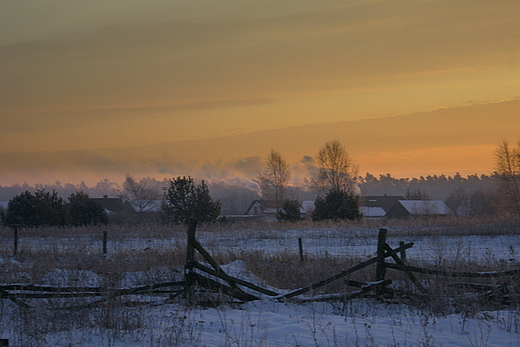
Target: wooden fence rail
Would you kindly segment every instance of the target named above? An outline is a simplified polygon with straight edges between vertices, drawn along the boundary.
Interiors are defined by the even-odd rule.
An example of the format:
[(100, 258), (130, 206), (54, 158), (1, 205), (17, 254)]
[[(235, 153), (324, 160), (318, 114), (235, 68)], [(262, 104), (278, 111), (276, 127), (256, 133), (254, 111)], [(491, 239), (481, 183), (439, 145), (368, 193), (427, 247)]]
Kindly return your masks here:
[[(22, 299), (67, 298), (90, 297), (104, 297), (100, 301), (72, 307), (77, 308), (92, 307), (98, 303), (111, 298), (127, 295), (163, 295), (170, 294), (170, 299), (183, 294), (189, 302), (196, 303), (198, 299), (193, 295), (201, 289), (214, 293), (227, 295), (242, 302), (257, 300), (263, 295), (282, 301), (290, 300), (301, 301), (347, 300), (375, 290), (377, 295), (384, 293), (386, 287), (393, 282), (386, 278), (388, 269), (403, 271), (421, 292), (427, 291), (413, 273), (418, 273), (441, 276), (483, 278), (506, 276), (520, 277), (520, 270), (515, 270), (500, 272), (481, 272), (471, 273), (422, 268), (407, 265), (406, 258), (406, 250), (414, 246), (413, 242), (405, 243), (400, 241), (400, 246), (394, 249), (386, 243), (387, 229), (380, 229), (378, 236), (376, 256), (358, 264), (337, 274), (306, 287), (297, 289), (286, 293), (278, 293), (242, 279), (227, 274), (206, 250), (198, 240), (195, 235), (197, 224), (196, 220), (191, 220), (187, 232), (186, 262), (184, 268), (184, 281), (159, 283), (129, 288), (81, 287), (59, 287), (17, 284), (0, 285), (0, 298), (8, 299), (24, 307), (29, 307)], [(349, 293), (338, 293), (301, 297), (301, 296), (347, 276), (367, 267), (375, 263), (375, 281), (366, 283), (353, 281), (349, 279), (345, 281), (347, 285), (360, 288)], [(196, 261), (197, 251), (208, 266)], [(103, 236), (103, 253), (106, 253), (106, 231)], [(475, 288), (490, 288), (490, 285), (473, 284)], [(303, 262), (302, 242), (299, 238), (300, 257)], [(388, 257), (392, 259), (394, 263), (387, 262)], [(505, 287), (509, 283), (503, 283), (500, 288)], [(470, 288), (470, 284), (463, 288)]]
[(443, 270), (422, 268), (398, 264), (386, 263), (385, 264), (386, 267), (390, 268), (404, 271), (421, 273), (426, 274), (437, 275), (451, 277), (483, 278), (487, 278), (509, 276), (516, 276), (520, 275), (520, 270), (514, 270), (506, 271), (498, 272), (500, 271), (486, 272), (477, 272), (473, 273), (469, 272), (447, 271)]

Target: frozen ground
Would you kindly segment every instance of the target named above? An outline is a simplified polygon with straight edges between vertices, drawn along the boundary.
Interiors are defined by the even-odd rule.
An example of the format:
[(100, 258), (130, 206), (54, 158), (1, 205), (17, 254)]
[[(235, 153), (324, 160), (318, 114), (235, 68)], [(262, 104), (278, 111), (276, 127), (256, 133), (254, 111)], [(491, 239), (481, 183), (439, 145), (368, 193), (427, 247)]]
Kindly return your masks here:
[[(240, 305), (236, 304), (213, 308), (187, 307), (181, 302), (167, 302), (157, 297), (153, 303), (135, 307), (115, 307), (94, 308), (73, 312), (64, 310), (24, 309), (5, 299), (0, 301), (0, 338), (9, 340), (11, 346), (260, 346), (507, 346), (520, 346), (520, 313), (515, 309), (476, 312), (464, 314), (438, 315), (399, 304), (383, 303), (368, 299), (356, 299), (345, 304), (319, 303), (296, 304), (279, 302), (268, 298)], [(222, 234), (199, 232), (199, 239), (210, 253), (227, 250), (262, 250), (270, 253), (281, 252), (298, 252), (298, 238), (302, 237), (305, 254), (357, 255), (371, 257), (375, 252), (375, 237), (364, 235), (346, 235), (336, 232), (314, 234), (305, 230), (290, 230), (274, 234), (269, 232), (252, 234), (230, 233)], [(408, 251), (408, 257), (427, 264), (438, 264), (447, 259), (485, 263), (500, 261), (515, 267), (519, 260), (520, 236), (484, 236), (444, 237), (428, 236), (395, 238), (390, 234), (389, 244), (397, 246), (399, 241), (414, 242), (414, 247)], [(26, 238), (20, 240), (20, 247), (59, 249), (100, 250), (101, 241), (90, 236), (71, 238)], [(184, 242), (179, 236), (167, 239), (151, 238), (109, 241), (109, 250), (123, 250), (177, 247)], [(45, 284), (56, 285), (68, 283), (71, 273), (57, 270), (45, 276)], [(239, 260), (224, 267), (232, 275), (254, 279), (254, 275), (247, 272)], [(100, 285), (96, 273), (81, 273), (76, 285), (93, 286)], [(131, 285), (132, 273), (121, 280), (121, 286)], [(4, 253), (2, 262), (13, 261)], [(7, 247), (9, 240), (4, 240)]]
[(117, 313), (119, 321), (106, 329), (85, 327), (66, 329), (60, 332), (47, 332), (43, 329), (23, 336), (13, 332), (12, 324), (24, 324), (20, 318), (6, 322), (10, 305), (3, 304), (2, 338), (9, 338), (11, 346), (202, 346), (469, 346), (520, 346), (519, 322), (520, 314), (507, 311), (482, 312), (473, 317), (464, 317), (460, 315), (452, 315), (437, 317), (399, 305), (386, 305), (365, 300), (356, 300), (344, 307), (322, 303), (302, 304), (279, 303), (269, 300), (262, 300), (234, 307), (202, 308), (188, 309), (180, 305), (172, 304), (131, 308), (125, 308), (125, 314)]

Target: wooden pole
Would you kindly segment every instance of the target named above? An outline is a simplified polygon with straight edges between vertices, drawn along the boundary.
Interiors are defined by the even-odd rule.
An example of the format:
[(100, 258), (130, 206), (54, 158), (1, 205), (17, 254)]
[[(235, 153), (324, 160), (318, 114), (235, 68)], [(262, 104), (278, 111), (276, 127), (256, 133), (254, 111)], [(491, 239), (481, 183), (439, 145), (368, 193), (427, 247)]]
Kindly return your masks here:
[[(387, 229), (380, 229), (379, 231), (377, 249), (377, 257), (381, 257), (385, 254), (385, 246), (387, 235)], [(381, 281), (385, 279), (386, 272), (385, 261), (384, 257), (382, 257), (378, 262), (377, 260), (376, 266), (376, 270), (375, 281)]]
[(298, 238), (298, 245), (299, 247), (300, 261), (304, 262), (303, 247), (302, 242), (302, 238)]
[(18, 226), (15, 225), (13, 230), (14, 236), (13, 234), (14, 240), (14, 245), (13, 254), (15, 258), (17, 256), (18, 246)]
[(197, 223), (197, 219), (190, 219), (187, 234), (187, 245), (186, 260), (184, 272), (185, 284), (185, 294), (188, 301), (192, 301), (192, 295), (191, 291), (192, 287), (195, 282), (197, 277), (195, 272), (193, 271), (195, 262), (195, 249), (194, 244), (196, 239), (195, 234)]
[(193, 219), (190, 219), (187, 235), (187, 244), (186, 263), (186, 267), (191, 269), (192, 268), (191, 264), (195, 261), (195, 252), (194, 241), (196, 240), (195, 235), (196, 228), (197, 224), (197, 220)]
[(107, 231), (105, 230), (103, 230), (103, 239), (102, 244), (103, 254), (107, 254)]
[[(400, 256), (401, 254), (401, 259), (402, 261), (406, 261), (406, 250), (402, 250), (404, 251), (401, 251)], [(400, 241), (399, 244), (400, 248), (401, 247), (405, 244), (404, 241)]]

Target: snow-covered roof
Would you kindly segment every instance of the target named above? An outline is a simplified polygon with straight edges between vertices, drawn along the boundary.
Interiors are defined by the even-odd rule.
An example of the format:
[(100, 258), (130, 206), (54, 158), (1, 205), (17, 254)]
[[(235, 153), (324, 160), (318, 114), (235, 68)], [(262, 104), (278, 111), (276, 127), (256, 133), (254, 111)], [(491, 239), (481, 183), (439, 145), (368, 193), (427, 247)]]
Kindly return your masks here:
[(454, 214), (451, 210), (443, 201), (437, 200), (399, 200), (399, 202), (410, 214), (431, 215), (443, 215)]
[(306, 212), (310, 212), (314, 211), (315, 207), (315, 202), (311, 200), (307, 200), (309, 201), (302, 201), (301, 205)]
[(366, 218), (373, 217), (384, 217), (386, 214), (385, 210), (381, 207), (374, 207), (362, 206), (358, 209), (360, 209), (360, 212), (364, 215), (362, 216)]

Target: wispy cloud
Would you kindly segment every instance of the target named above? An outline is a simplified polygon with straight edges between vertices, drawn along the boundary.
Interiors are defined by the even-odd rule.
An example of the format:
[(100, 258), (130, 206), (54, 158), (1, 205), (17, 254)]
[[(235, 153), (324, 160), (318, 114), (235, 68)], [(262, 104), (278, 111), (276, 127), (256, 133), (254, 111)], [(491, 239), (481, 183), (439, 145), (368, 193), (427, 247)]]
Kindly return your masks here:
[(294, 167), (296, 177), (302, 178), (314, 164), (312, 158), (326, 141), (337, 139), (344, 143), (355, 162), (359, 164), (362, 172), (403, 174), (407, 172), (443, 172), (447, 174), (456, 172), (487, 173), (493, 171), (493, 149), (499, 141), (505, 138), (515, 140), (520, 132), (520, 120), (517, 113), (520, 100), (512, 100), (506, 102), (442, 109), (433, 112), (349, 122), (342, 122), (258, 132), (249, 134), (201, 140), (171, 142), (158, 145), (126, 147), (91, 151), (71, 151), (24, 153), (0, 153), (0, 176), (4, 181), (13, 177), (19, 179), (35, 174), (65, 181), (60, 175), (75, 176), (78, 182), (85, 176), (96, 176), (98, 180), (102, 178), (123, 177), (126, 172), (138, 176), (167, 177), (181, 175), (190, 175), (212, 180), (226, 180), (233, 177), (250, 178), (255, 177), (264, 165), (263, 158), (274, 148), (280, 151)]

